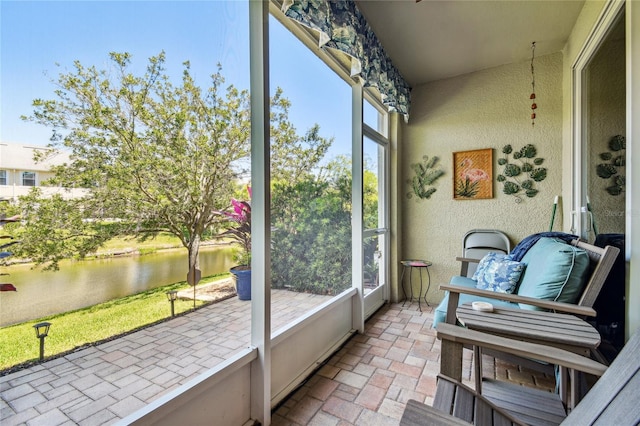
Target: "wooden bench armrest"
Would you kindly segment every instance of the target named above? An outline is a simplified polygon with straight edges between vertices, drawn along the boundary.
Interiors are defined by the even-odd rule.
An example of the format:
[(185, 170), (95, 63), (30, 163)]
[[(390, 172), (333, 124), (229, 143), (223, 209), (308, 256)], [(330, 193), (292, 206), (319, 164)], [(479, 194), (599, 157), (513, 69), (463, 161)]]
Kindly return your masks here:
[(512, 354), (518, 356), (538, 360), (595, 375), (600, 376), (606, 371), (607, 367), (591, 359), (572, 352), (554, 347), (506, 338), (485, 333), (446, 323), (439, 323), (436, 328), (437, 338), (464, 345), (472, 345), (484, 348), (491, 349)]
[(479, 263), (481, 259), (470, 258), (460, 257), (456, 257), (456, 261), (464, 262), (469, 263)]
[[(448, 314), (451, 305), (453, 304), (453, 314), (455, 318), (455, 310), (458, 304), (458, 294), (465, 294), (496, 299), (503, 300), (515, 303), (521, 303), (536, 306), (545, 309), (573, 314), (583, 316), (587, 316), (596, 317), (596, 311), (592, 308), (568, 303), (551, 301), (505, 293), (499, 293), (491, 291), (449, 284), (441, 284), (439, 290), (449, 291), (449, 299)], [(448, 320), (447, 323), (454, 323)], [(455, 304), (451, 303), (455, 301)]]
[(476, 264), (480, 262), (480, 259), (469, 258), (461, 257), (456, 257), (456, 260), (461, 262), (461, 266), (460, 275), (463, 276), (467, 276), (468, 274), (469, 265), (472, 264)]
[(433, 426), (447, 426), (451, 425), (458, 426), (469, 426), (470, 424), (458, 418), (415, 400), (410, 399), (407, 403), (406, 407), (400, 422), (400, 426), (418, 426), (427, 424)]

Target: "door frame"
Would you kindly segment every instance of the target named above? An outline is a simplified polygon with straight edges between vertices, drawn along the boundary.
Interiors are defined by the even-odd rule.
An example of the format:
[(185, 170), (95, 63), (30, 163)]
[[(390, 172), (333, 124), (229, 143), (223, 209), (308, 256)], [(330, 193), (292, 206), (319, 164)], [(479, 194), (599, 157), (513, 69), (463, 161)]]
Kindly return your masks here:
[(571, 112), (572, 124), (571, 128), (572, 132), (572, 171), (573, 183), (571, 187), (571, 197), (570, 232), (586, 239), (586, 229), (587, 215), (582, 213), (587, 211), (585, 174), (586, 162), (585, 149), (587, 142), (587, 116), (588, 108), (586, 90), (587, 92), (587, 69), (591, 61), (617, 22), (621, 14), (625, 9), (625, 1), (609, 1), (604, 7), (587, 39), (572, 65), (571, 70), (572, 111)]

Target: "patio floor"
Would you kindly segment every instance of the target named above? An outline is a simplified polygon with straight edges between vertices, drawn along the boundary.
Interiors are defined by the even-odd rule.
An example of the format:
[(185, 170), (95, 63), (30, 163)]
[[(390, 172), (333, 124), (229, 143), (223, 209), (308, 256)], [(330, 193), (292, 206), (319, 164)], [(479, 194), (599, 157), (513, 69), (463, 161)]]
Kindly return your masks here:
[[(92, 347), (4, 376), (0, 378), (0, 424), (4, 426), (25, 425), (101, 425), (114, 423), (130, 414), (169, 391), (189, 381), (248, 345), (250, 341), (250, 302), (235, 297), (100, 345)], [(315, 307), (327, 301), (331, 297), (279, 290), (272, 290), (272, 330), (276, 330)]]
[[(432, 405), (440, 362), (440, 343), (431, 327), (433, 308), (425, 307), (421, 313), (416, 303), (403, 308), (401, 303), (386, 305), (367, 321), (364, 334), (355, 336), (302, 386), (295, 392), (277, 409), (272, 418), (272, 425), (278, 426), (291, 425), (398, 425), (407, 401), (412, 398)], [(483, 361), (484, 376), (491, 376), (550, 391), (556, 386), (554, 377), (521, 368), (517, 366), (485, 357)], [(463, 365), (463, 382), (473, 385), (471, 364), (472, 352), (465, 349)]]
[[(87, 348), (0, 378), (0, 422), (3, 426), (24, 425), (99, 425), (115, 423), (167, 392), (187, 382), (248, 344), (250, 329), (250, 303), (233, 298), (94, 347)], [(435, 388), (435, 377), (439, 370), (440, 344), (431, 328), (432, 314), (431, 307), (419, 311), (416, 303), (405, 307), (400, 304), (385, 305), (367, 322), (364, 334), (355, 336), (319, 370), (275, 411), (272, 425), (397, 425), (407, 400), (411, 398), (431, 403)], [(326, 301), (329, 297), (275, 290), (272, 294), (272, 329), (276, 330), (312, 308)], [(506, 364), (495, 365), (485, 361), (485, 373), (548, 389), (555, 385), (552, 377), (535, 375)], [(465, 354), (465, 373), (467, 382), (471, 375), (471, 352)]]

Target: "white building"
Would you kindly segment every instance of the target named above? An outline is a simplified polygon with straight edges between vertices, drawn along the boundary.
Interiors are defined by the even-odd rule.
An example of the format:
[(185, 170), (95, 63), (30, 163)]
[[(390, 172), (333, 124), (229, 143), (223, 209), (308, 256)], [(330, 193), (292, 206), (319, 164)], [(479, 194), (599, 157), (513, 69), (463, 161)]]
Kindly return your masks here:
[[(46, 147), (0, 142), (0, 201), (6, 201), (15, 202), (21, 196), (28, 194), (32, 187), (41, 186), (49, 179), (54, 176), (51, 170), (52, 166), (61, 165), (69, 161), (69, 154), (60, 152), (55, 152)], [(43, 186), (42, 190), (44, 195), (60, 194), (65, 198), (72, 198), (82, 196), (86, 190), (80, 189), (65, 189), (61, 187)], [(37, 163), (34, 157), (37, 152), (50, 153)]]

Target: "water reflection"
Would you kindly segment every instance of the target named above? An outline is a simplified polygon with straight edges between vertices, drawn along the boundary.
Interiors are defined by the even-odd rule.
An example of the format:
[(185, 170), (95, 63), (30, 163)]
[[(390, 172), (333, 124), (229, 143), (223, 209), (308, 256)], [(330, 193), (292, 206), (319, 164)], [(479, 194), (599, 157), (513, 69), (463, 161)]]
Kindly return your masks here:
[[(59, 272), (43, 272), (39, 270), (32, 270), (27, 265), (14, 265), (7, 269), (11, 275), (3, 278), (15, 285), (19, 291), (0, 293), (0, 327), (34, 319), (53, 314), (73, 310), (180, 281), (186, 280), (187, 270), (187, 256), (186, 249), (177, 249), (147, 255), (75, 262), (61, 262)], [(204, 247), (200, 254), (200, 267), (204, 276), (228, 271), (233, 266), (232, 257), (232, 249), (225, 247)]]

